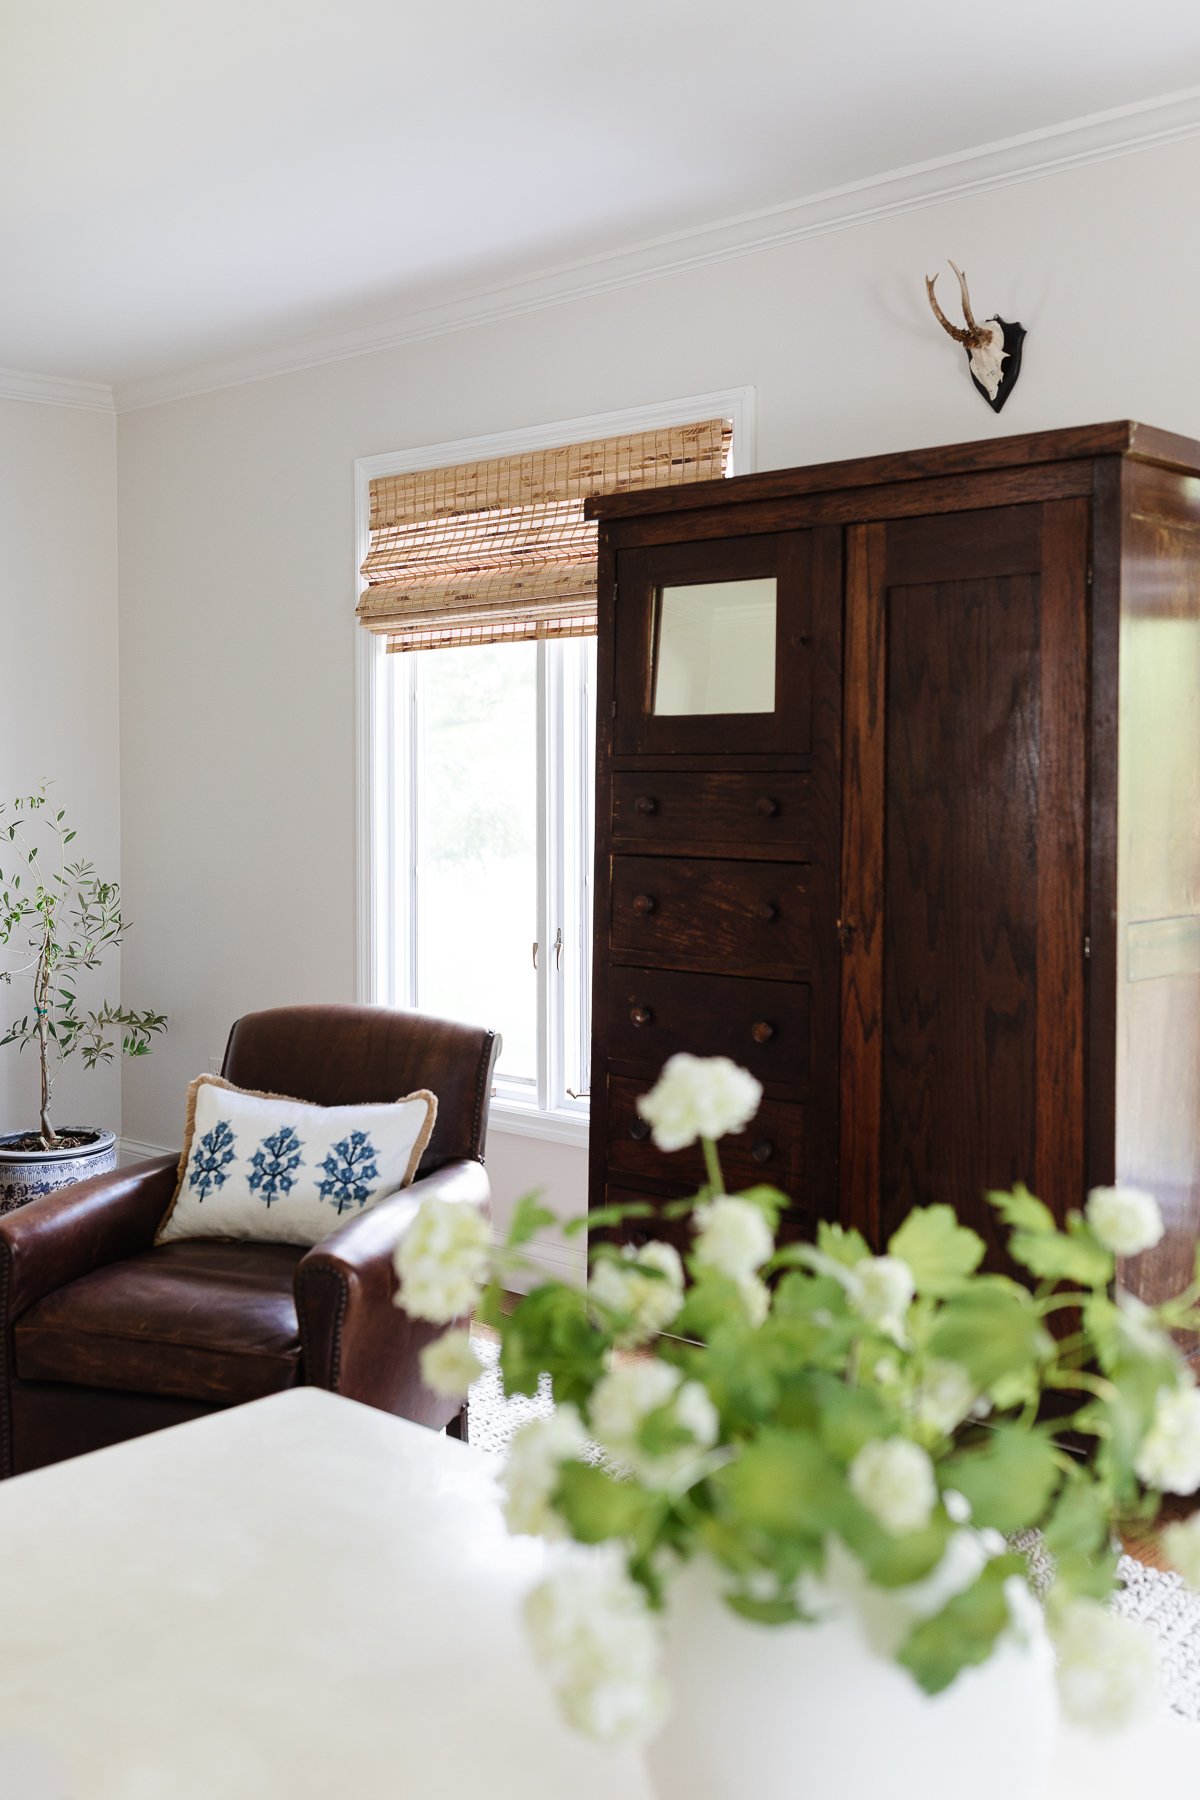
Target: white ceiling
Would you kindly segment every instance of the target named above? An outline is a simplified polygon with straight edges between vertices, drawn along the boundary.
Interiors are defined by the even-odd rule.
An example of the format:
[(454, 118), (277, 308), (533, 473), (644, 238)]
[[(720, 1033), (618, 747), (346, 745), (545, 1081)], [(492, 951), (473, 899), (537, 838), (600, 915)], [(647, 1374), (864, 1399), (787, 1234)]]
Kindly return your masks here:
[(1193, 0), (777, 0), (427, 0), (0, 0), (0, 369), (111, 383), (134, 382), (382, 323), (456, 296), (986, 143), (1200, 84), (1200, 9)]

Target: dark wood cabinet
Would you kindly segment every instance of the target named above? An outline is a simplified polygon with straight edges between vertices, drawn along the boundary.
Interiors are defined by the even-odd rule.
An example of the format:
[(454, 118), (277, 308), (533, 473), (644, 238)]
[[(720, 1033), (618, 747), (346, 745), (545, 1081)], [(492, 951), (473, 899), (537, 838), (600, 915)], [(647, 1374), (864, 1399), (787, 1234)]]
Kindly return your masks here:
[(946, 1199), (990, 1238), (984, 1190), (1024, 1180), (1061, 1216), (1095, 1184), (1131, 1180), (1157, 1193), (1169, 1223), (1163, 1245), (1140, 1261), (1131, 1283), (1154, 1298), (1188, 1279), (1200, 1224), (1200, 444), (1120, 423), (600, 499), (589, 504), (601, 522), (591, 1199), (668, 1198), (695, 1188), (699, 1158), (662, 1156), (648, 1139), (634, 1105), (673, 1050), (732, 1056), (764, 1083), (760, 1118), (723, 1148), (731, 1186), (769, 1178), (790, 1194), (789, 1232), (837, 1217), (881, 1245), (913, 1205)]

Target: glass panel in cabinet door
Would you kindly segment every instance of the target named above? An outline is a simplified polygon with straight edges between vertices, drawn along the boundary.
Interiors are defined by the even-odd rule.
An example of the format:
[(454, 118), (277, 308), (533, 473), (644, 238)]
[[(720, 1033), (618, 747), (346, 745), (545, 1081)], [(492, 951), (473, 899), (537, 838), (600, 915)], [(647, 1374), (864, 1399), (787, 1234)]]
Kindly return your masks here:
[(813, 572), (809, 531), (624, 549), (617, 556), (614, 752), (618, 755), (807, 752), (811, 746), (810, 658)]
[(777, 584), (774, 576), (741, 580), (660, 586), (656, 595), (653, 712), (659, 716), (715, 714), (770, 713), (775, 710)]

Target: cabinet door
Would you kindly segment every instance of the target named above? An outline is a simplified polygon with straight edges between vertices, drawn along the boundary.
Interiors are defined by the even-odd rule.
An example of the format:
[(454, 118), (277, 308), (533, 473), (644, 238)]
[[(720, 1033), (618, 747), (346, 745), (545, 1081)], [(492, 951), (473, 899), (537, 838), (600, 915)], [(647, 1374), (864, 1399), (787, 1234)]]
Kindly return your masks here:
[(621, 551), (617, 559), (615, 751), (616, 755), (809, 752), (812, 744), (811, 672), (812, 554), (810, 533), (786, 533)]
[(1084, 1063), (1088, 508), (1075, 499), (855, 527), (848, 538), (844, 789), (841, 1173), (843, 1214), (880, 1246), (914, 1205), (946, 1201), (995, 1242), (985, 1191), (1023, 1180), (1060, 1214), (1083, 1198), (1085, 1128)]

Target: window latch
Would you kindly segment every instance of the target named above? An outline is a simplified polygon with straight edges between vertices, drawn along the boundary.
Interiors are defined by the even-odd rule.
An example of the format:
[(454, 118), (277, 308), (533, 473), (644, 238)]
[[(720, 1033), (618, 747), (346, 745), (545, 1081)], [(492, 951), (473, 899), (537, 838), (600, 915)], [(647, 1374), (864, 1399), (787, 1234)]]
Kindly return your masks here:
[(536, 973), (538, 966), (538, 957), (539, 943), (535, 940), (532, 944), (532, 968)]
[(563, 946), (563, 937), (561, 927), (558, 927), (554, 946), (555, 956), (555, 963), (556, 971), (561, 971), (561, 967)]

